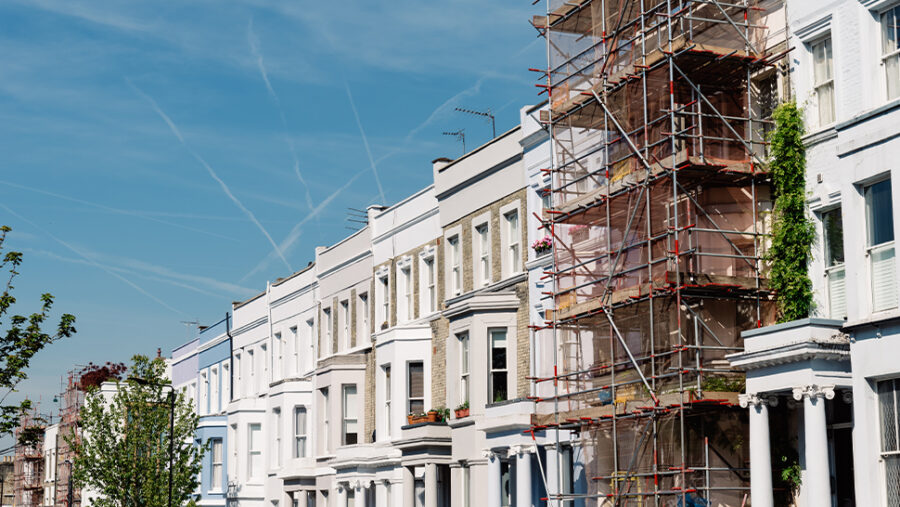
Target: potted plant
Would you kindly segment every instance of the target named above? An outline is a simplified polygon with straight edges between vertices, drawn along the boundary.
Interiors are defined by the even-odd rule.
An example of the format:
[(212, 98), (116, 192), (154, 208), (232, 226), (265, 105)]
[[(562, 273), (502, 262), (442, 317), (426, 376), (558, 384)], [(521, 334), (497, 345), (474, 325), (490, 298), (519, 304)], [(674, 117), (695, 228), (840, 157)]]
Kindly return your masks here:
[(547, 235), (542, 238), (534, 241), (531, 246), (532, 248), (538, 256), (542, 255), (551, 251), (553, 242), (550, 236)]
[(410, 425), (419, 424), (424, 422), (428, 422), (428, 415), (425, 413), (411, 413), (407, 415), (408, 424)]
[(468, 417), (470, 413), (469, 402), (467, 399), (466, 401), (459, 405), (455, 410), (455, 415), (457, 419)]

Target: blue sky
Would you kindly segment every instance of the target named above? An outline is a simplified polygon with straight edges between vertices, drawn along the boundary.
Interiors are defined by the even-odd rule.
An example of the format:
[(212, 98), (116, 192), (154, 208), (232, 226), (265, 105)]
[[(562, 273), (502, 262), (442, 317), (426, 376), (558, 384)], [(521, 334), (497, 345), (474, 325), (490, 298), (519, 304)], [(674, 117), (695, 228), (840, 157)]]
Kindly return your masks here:
[(498, 133), (516, 125), (519, 107), (540, 101), (531, 67), (544, 67), (544, 47), (527, 21), (538, 10), (527, 1), (265, 2), (261, 0), (156, 2), (83, 0), (8, 0), (0, 4), (0, 221), (14, 228), (5, 247), (25, 252), (25, 261), (16, 288), (18, 314), (36, 310), (40, 292), (54, 293), (57, 310), (76, 314), (78, 334), (38, 355), (21, 392), (42, 401), (46, 412), (63, 373), (77, 364), (127, 360), (133, 353), (167, 352), (190, 335), (182, 321), (216, 322), (237, 301), (264, 289), (266, 281), (303, 267), (313, 258), (314, 246), (331, 244), (348, 234), (347, 208), (394, 202), (431, 183), (431, 159), (461, 154), (460, 143), (440, 133), (464, 128), (469, 149), (490, 139), (490, 123), (454, 111), (455, 106), (496, 111)]

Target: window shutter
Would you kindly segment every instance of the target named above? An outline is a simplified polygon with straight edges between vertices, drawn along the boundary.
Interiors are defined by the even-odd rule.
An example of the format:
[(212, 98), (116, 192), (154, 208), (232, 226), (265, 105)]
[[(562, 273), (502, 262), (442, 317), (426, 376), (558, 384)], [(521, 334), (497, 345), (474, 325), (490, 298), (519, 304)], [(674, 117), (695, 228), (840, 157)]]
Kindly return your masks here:
[(873, 294), (873, 311), (880, 311), (897, 307), (896, 267), (894, 246), (892, 245), (885, 248), (878, 248), (871, 251), (872, 292)]

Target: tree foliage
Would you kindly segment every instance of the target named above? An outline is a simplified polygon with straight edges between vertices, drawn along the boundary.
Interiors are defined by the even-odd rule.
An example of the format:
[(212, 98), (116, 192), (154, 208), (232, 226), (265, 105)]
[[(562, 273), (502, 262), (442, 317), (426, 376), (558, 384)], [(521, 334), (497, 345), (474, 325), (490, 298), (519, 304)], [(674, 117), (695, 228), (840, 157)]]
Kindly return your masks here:
[[(165, 363), (161, 358), (149, 359), (144, 356), (134, 356), (129, 379), (117, 382), (114, 392), (91, 387), (81, 410), (81, 438), (67, 437), (67, 442), (77, 451), (73, 467), (73, 476), (77, 486), (94, 491), (101, 497), (92, 504), (101, 507), (160, 507), (168, 505), (169, 458), (173, 463), (173, 505), (194, 505), (193, 492), (198, 488), (198, 477), (205, 448), (192, 445), (198, 419), (189, 400), (182, 393), (174, 391), (165, 375)], [(174, 431), (170, 432), (170, 397), (174, 397)], [(175, 451), (169, 455), (170, 439)]]
[(792, 101), (778, 106), (773, 115), (776, 125), (770, 139), (770, 169), (775, 191), (774, 220), (771, 245), (767, 255), (771, 265), (769, 283), (777, 296), (779, 323), (808, 317), (813, 309), (812, 283), (808, 274), (808, 267), (811, 259), (815, 230), (807, 211), (805, 178), (806, 162), (805, 148), (802, 141), (804, 128), (801, 110)]
[[(27, 376), (26, 371), (34, 355), (48, 345), (62, 338), (72, 336), (76, 331), (74, 326), (75, 317), (69, 314), (62, 314), (54, 333), (45, 332), (43, 328), (49, 318), (54, 299), (50, 293), (43, 293), (40, 298), (41, 305), (40, 310), (28, 316), (13, 314), (9, 315), (16, 300), (12, 293), (23, 257), (22, 252), (10, 251), (2, 254), (6, 237), (11, 230), (8, 226), (0, 226), (0, 271), (6, 279), (5, 286), (0, 301), (0, 326), (9, 325), (8, 329), (4, 331), (0, 330), (0, 390), (3, 394), (0, 398), (0, 435), (12, 433), (22, 417), (31, 407), (31, 403), (28, 399), (16, 404), (7, 404), (6, 399)], [(20, 443), (24, 445), (34, 445), (34, 431), (22, 431), (20, 435)]]

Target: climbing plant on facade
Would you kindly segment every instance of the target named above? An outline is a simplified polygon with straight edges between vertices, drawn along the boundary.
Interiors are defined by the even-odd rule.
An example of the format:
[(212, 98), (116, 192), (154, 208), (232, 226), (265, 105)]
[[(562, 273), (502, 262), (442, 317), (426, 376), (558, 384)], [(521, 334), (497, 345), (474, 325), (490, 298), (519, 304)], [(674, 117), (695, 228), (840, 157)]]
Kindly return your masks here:
[(813, 309), (812, 283), (808, 273), (815, 233), (814, 227), (807, 211), (805, 172), (806, 168), (805, 148), (802, 141), (804, 130), (802, 112), (795, 103), (789, 102), (778, 106), (773, 115), (776, 126), (770, 137), (770, 172), (774, 188), (774, 217), (771, 242), (767, 257), (770, 264), (769, 285), (776, 292), (779, 322), (786, 322), (808, 317)]

